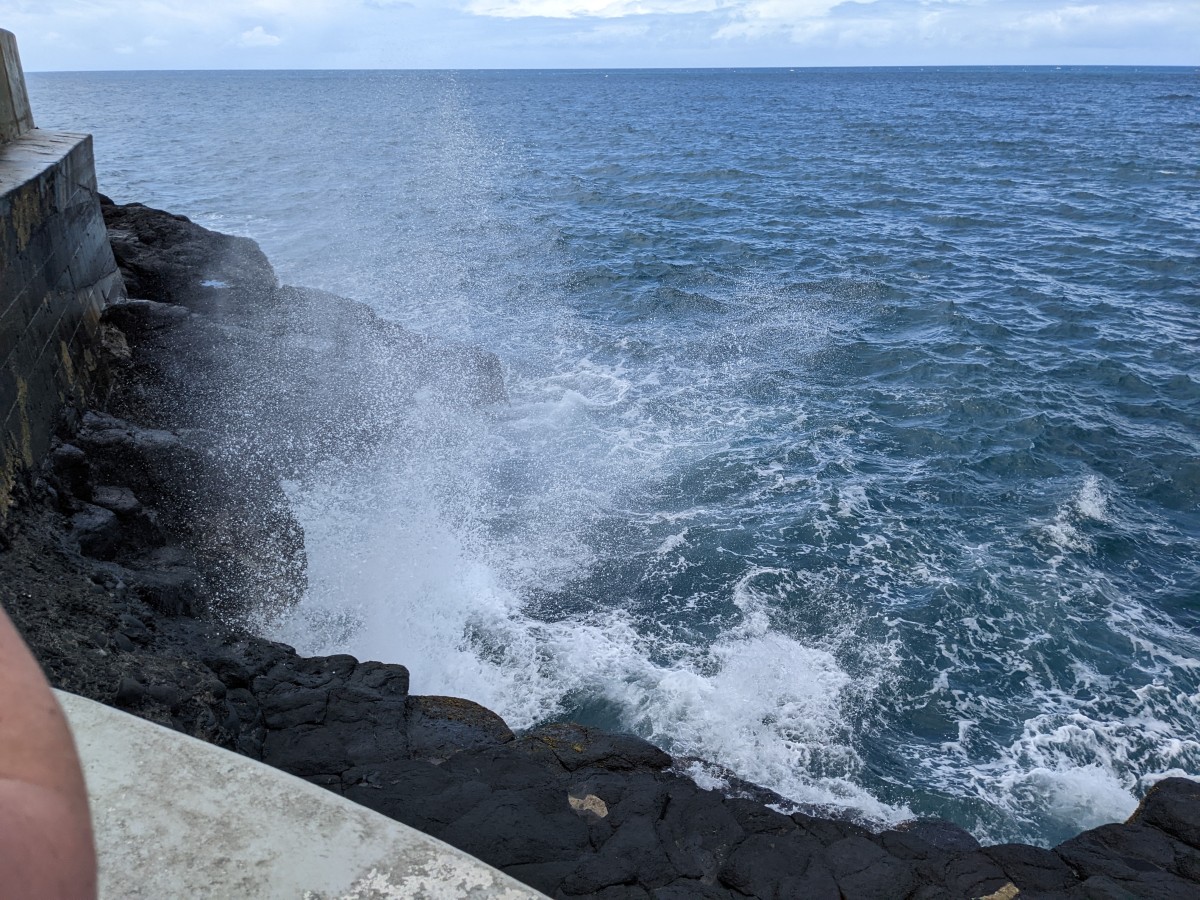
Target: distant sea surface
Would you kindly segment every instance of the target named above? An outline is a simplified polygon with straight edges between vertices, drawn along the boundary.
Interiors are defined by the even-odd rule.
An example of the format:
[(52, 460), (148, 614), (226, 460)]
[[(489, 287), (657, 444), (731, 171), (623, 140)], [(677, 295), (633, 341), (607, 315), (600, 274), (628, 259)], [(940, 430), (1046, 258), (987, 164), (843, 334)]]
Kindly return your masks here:
[(298, 72), (35, 74), (28, 78), (39, 125), (93, 133), (102, 190), (258, 239), (285, 280), (352, 295), (412, 329), (490, 348), (502, 358), (511, 402), (499, 409), (457, 410), (424, 396), (411, 406), (380, 396), (392, 442), (369, 459), (299, 474), (287, 486), (307, 533), (312, 588), (295, 615), (272, 632), (310, 652), (346, 651), (410, 665), (414, 692), (465, 695), (499, 711), (516, 727), (565, 718), (638, 732), (675, 752), (715, 762), (691, 770), (706, 785), (736, 773), (802, 803), (829, 805), (880, 823), (916, 814), (949, 817), (984, 839), (1052, 842), (1131, 813), (1138, 795), (1162, 775), (1200, 773), (1200, 70), (970, 69), (537, 72)]

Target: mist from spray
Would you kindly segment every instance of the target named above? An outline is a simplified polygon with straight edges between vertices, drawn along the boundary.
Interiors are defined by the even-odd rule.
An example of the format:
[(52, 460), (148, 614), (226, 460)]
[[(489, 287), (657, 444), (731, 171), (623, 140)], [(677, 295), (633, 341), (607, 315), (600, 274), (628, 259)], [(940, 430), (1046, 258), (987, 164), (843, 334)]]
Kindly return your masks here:
[[(504, 193), (502, 168), (522, 164), (474, 130), (453, 77), (446, 77), (426, 130), (414, 137), (407, 173), (396, 187), (407, 212), (358, 236), (390, 252), (341, 289), (367, 299), (381, 315), (442, 339), (482, 343), (504, 360), (508, 402), (489, 406), (450, 404), (432, 391), (409, 397), (381, 381), (373, 403), (374, 444), (300, 470), (286, 487), (305, 534), (310, 586), (304, 601), (284, 619), (264, 624), (274, 636), (310, 653), (344, 652), (408, 665), (414, 693), (462, 695), (496, 710), (516, 729), (566, 716), (639, 732), (681, 755), (705, 758), (805, 803), (847, 806), (887, 821), (908, 813), (880, 803), (855, 782), (863, 763), (852, 745), (848, 711), (870, 694), (869, 680), (847, 673), (835, 652), (855, 643), (850, 625), (811, 644), (773, 629), (757, 566), (747, 560), (739, 577), (719, 579), (689, 599), (656, 592), (657, 571), (670, 572), (706, 546), (689, 544), (690, 521), (703, 533), (728, 515), (705, 498), (701, 482), (664, 508), (659, 500), (707, 460), (730, 452), (778, 415), (747, 396), (752, 361), (781, 351), (792, 361), (818, 355), (845, 323), (824, 300), (776, 292), (770, 280), (748, 276), (720, 291), (668, 297), (671, 306), (722, 321), (720, 329), (695, 328), (679, 341), (657, 333), (678, 326), (669, 319), (627, 327), (598, 314), (578, 288), (581, 266), (547, 225)], [(325, 213), (332, 227), (363, 220), (353, 202)], [(697, 630), (690, 623), (697, 604), (713, 608), (707, 625)], [(349, 360), (344, 379), (380, 370)], [(676, 374), (688, 369), (698, 377), (681, 384)], [(646, 569), (614, 574), (614, 565)]]

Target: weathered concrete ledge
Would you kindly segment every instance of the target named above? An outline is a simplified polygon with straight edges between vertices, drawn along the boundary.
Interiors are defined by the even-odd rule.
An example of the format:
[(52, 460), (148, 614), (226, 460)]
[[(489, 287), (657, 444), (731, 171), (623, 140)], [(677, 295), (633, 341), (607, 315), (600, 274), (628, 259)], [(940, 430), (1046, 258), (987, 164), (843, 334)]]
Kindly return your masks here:
[(72, 727), (85, 770), (97, 843), (101, 898), (311, 898), (449, 900), (532, 900), (542, 895), (455, 848), (322, 789), (247, 758), (71, 694), (56, 692)]

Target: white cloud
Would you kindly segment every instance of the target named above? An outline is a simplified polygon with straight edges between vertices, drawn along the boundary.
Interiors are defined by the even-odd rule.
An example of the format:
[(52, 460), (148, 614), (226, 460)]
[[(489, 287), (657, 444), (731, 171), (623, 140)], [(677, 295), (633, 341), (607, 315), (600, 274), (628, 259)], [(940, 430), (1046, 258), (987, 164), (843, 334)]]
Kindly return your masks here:
[(630, 16), (660, 14), (685, 14), (714, 11), (730, 4), (724, 0), (471, 0), (467, 6), (468, 11), (477, 15), (504, 18), (547, 18), (564, 19), (589, 17), (600, 18), (620, 18)]
[(729, 20), (716, 31), (715, 38), (751, 40), (782, 34), (795, 44), (869, 48), (883, 46), (958, 47), (981, 44), (1026, 46), (1038, 44), (1121, 46), (1129, 29), (1185, 27), (1187, 22), (1198, 24), (1197, 8), (1166, 0), (1101, 0), (1086, 4), (1048, 0), (739, 0), (729, 11)]
[(841, 5), (845, 0), (749, 0), (740, 3), (732, 20), (718, 31), (716, 36), (723, 38), (753, 38), (781, 30), (790, 31), (794, 39), (801, 41), (814, 39), (823, 35), (827, 29), (826, 19), (832, 10)]
[(1009, 31), (1032, 36), (1065, 36), (1094, 33), (1099, 30), (1116, 31), (1128, 28), (1169, 25), (1174, 19), (1182, 19), (1177, 3), (1119, 2), (1116, 3), (1081, 5), (1068, 4), (1049, 9), (1041, 9), (1013, 18), (1004, 24)]
[(649, 26), (643, 23), (631, 23), (616, 22), (598, 25), (585, 31), (574, 32), (570, 38), (577, 43), (584, 44), (605, 45), (644, 37), (649, 34), (650, 30)]
[(278, 36), (266, 32), (263, 26), (259, 25), (241, 34), (237, 42), (239, 46), (250, 48), (265, 47), (271, 47), (279, 45), (283, 39)]

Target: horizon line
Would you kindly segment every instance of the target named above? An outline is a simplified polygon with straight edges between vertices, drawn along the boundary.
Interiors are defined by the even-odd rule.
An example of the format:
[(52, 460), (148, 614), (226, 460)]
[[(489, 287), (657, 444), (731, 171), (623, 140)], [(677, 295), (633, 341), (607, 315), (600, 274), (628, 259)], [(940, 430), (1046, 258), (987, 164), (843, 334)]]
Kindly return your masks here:
[(1079, 69), (1113, 69), (1200, 70), (1200, 63), (966, 63), (915, 64), (907, 63), (891, 65), (803, 65), (743, 66), (626, 66), (462, 67), (350, 67), (342, 68), (308, 67), (187, 68), (171, 69), (138, 68), (112, 69), (26, 69), (24, 74), (129, 74), (133, 73), (162, 74), (174, 73), (331, 72), (520, 72), (524, 73), (647, 72), (776, 72), (854, 70), (860, 71), (929, 70), (1047, 69), (1054, 70)]

